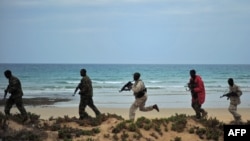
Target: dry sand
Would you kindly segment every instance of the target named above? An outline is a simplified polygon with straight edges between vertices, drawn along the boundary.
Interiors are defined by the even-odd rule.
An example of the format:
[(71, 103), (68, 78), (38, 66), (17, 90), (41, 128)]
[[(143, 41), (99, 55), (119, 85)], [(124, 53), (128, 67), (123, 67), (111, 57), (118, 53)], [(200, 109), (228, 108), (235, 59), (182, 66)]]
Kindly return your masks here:
[[(59, 102), (66, 102), (70, 100), (68, 99), (63, 99), (41, 98), (31, 98), (29, 99), (23, 99), (23, 100), (26, 105), (25, 107), (28, 112), (34, 113), (41, 116), (39, 117), (42, 119), (47, 119), (51, 117), (62, 117), (66, 115), (70, 117), (79, 117), (78, 112), (78, 107), (57, 107), (53, 105), (54, 103)], [(156, 110), (149, 112), (142, 112), (138, 110), (137, 109), (136, 116), (137, 117), (139, 117), (144, 116), (148, 118), (162, 118), (169, 117), (176, 114), (179, 114), (194, 115), (194, 111), (193, 110), (190, 105), (190, 107), (182, 108), (164, 108), (158, 107), (160, 108), (160, 112), (154, 111)], [(208, 108), (204, 107), (205, 109), (208, 113), (208, 117), (215, 117), (219, 120), (225, 123), (227, 123), (233, 120), (233, 116), (232, 115), (228, 110), (227, 108)], [(119, 115), (123, 117), (124, 119), (128, 119), (130, 105), (128, 105), (128, 108), (102, 108), (98, 107), (102, 114), (103, 113), (107, 113)], [(242, 115), (242, 119), (244, 122), (248, 120), (250, 120), (250, 108), (242, 108), (238, 105), (238, 112)], [(4, 103), (5, 103), (1, 98), (0, 103), (0, 111), (4, 113)], [(92, 110), (87, 107), (86, 110), (93, 118), (95, 116)], [(11, 108), (11, 113), (20, 113), (14, 105), (12, 109)], [(48, 106), (43, 106), (46, 105)]]
[[(65, 107), (45, 106), (35, 106), (33, 107), (29, 106), (25, 109), (29, 112), (34, 113), (41, 116), (39, 117), (42, 119), (47, 119), (51, 117), (62, 117), (66, 115), (70, 117), (79, 117), (78, 112), (78, 107)], [(148, 118), (160, 118), (169, 117), (172, 115), (179, 114), (194, 115), (194, 111), (191, 107), (189, 108), (162, 108), (161, 107), (160, 112), (154, 111), (156, 110), (149, 112), (142, 112), (138, 110), (136, 112), (136, 117), (139, 117), (144, 116)], [(227, 123), (233, 120), (233, 116), (229, 112), (227, 108), (208, 108), (210, 109), (205, 109), (208, 113), (208, 117), (211, 117), (216, 118), (220, 121)], [(124, 119), (128, 119), (129, 111), (129, 106), (126, 110), (126, 108), (99, 108), (99, 109), (102, 113), (106, 113), (115, 114), (122, 116)], [(244, 122), (248, 120), (250, 120), (250, 108), (238, 108), (238, 113), (242, 115), (242, 119)], [(94, 117), (95, 116), (93, 112), (90, 108), (87, 107), (86, 110), (89, 114), (90, 115)], [(16, 107), (11, 108), (11, 113), (15, 113), (19, 112)], [(4, 109), (1, 105), (0, 110), (4, 113)]]
[[(66, 107), (44, 106), (26, 106), (26, 111), (40, 115), (40, 119), (44, 119), (44, 122), (48, 121), (48, 119), (52, 117), (54, 118), (67, 116), (70, 117), (78, 117), (78, 107)], [(202, 139), (195, 134), (191, 134), (186, 130), (179, 133), (174, 131), (170, 131), (165, 132), (161, 135), (157, 134), (154, 130), (144, 131), (146, 130), (141, 130), (143, 137), (138, 140), (141, 141), (172, 141), (176, 139), (176, 137), (180, 137), (182, 141), (191, 141), (189, 140), (198, 141), (211, 141), (204, 138)], [(98, 141), (108, 141), (113, 140), (115, 135), (112, 131), (116, 125), (122, 122), (113, 118), (111, 118), (101, 123), (102, 124), (97, 127), (102, 131), (94, 136), (82, 136), (73, 138), (73, 141), (93, 140)], [(162, 118), (167, 118), (173, 115), (179, 114), (194, 115), (194, 111), (190, 108), (164, 108), (159, 110), (160, 112), (155, 111), (147, 112), (142, 112), (138, 110), (136, 113), (136, 118), (143, 116), (149, 119)], [(212, 108), (214, 109), (206, 109), (208, 113), (208, 117), (215, 118), (225, 123), (228, 123), (233, 120), (232, 115), (228, 112), (227, 108), (222, 108), (218, 109)], [(119, 115), (123, 117), (124, 119), (128, 119), (129, 109), (123, 108), (100, 108), (99, 110), (103, 113), (107, 113)], [(239, 108), (238, 111), (242, 116), (244, 122), (250, 120), (250, 108)], [(24, 125), (15, 123), (16, 122), (8, 122), (9, 127), (16, 130), (22, 129), (35, 130), (31, 128)], [(53, 141), (58, 140), (58, 131), (46, 131), (48, 134), (47, 138), (43, 141)], [(60, 125), (84, 130), (94, 128), (90, 127), (80, 126), (74, 122), (67, 123)], [(191, 128), (192, 127), (202, 127), (204, 126), (194, 120), (188, 119), (187, 122), (187, 127)], [(134, 132), (123, 132), (118, 134), (120, 141), (122, 134), (127, 134), (134, 140), (133, 135), (134, 137)], [(19, 113), (16, 107), (12, 107), (11, 113)], [(94, 116), (92, 109), (86, 108), (87, 112), (92, 116)], [(223, 141), (223, 135), (219, 137), (218, 141)], [(0, 106), (1, 112), (5, 111), (4, 110), (3, 106)], [(169, 130), (172, 127), (168, 127)]]

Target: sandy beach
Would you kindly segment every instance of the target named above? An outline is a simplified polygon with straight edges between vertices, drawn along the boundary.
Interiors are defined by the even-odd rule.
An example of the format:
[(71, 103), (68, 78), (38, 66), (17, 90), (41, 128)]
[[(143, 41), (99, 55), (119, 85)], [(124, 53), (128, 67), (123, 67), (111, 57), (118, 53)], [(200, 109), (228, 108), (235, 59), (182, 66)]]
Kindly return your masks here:
[[(27, 106), (26, 109), (29, 112), (34, 113), (41, 116), (39, 117), (42, 119), (47, 119), (51, 117), (62, 117), (66, 115), (70, 117), (79, 117), (78, 112), (78, 107), (65, 107), (45, 106)], [(137, 109), (136, 116), (137, 118), (143, 116), (147, 117), (148, 118), (164, 118), (169, 117), (176, 114), (176, 113), (179, 114), (194, 115), (194, 111), (191, 107), (189, 108), (162, 108), (161, 107), (160, 112), (154, 111), (156, 110), (149, 112), (142, 112), (138, 110)], [(220, 121), (227, 123), (233, 120), (233, 116), (229, 112), (227, 108), (208, 108), (210, 109), (205, 109), (208, 113), (208, 117), (216, 118)], [(99, 109), (102, 113), (106, 113), (115, 114), (122, 116), (124, 119), (128, 119), (129, 110), (129, 106), (126, 110), (126, 108), (99, 108)], [(248, 108), (238, 108), (238, 112), (242, 115), (242, 120), (245, 121), (250, 120), (250, 109)], [(87, 107), (86, 109), (89, 115), (94, 117), (95, 116), (93, 112), (90, 108)], [(12, 107), (11, 113), (19, 113), (19, 112), (16, 107)], [(1, 105), (0, 109), (3, 113), (4, 111), (4, 107), (2, 106)]]
[[(191, 118), (186, 118), (187, 122), (185, 129), (181, 132), (172, 131), (173, 125), (166, 123), (159, 124), (160, 127), (157, 131), (156, 127), (157, 119), (162, 122), (165, 121), (160, 119), (166, 119), (174, 116), (178, 118), (178, 115), (186, 114), (188, 116), (194, 115), (194, 112), (192, 108), (161, 108), (159, 113), (154, 110), (150, 112), (142, 112), (138, 110), (136, 113), (136, 124), (134, 124), (137, 130), (131, 132), (133, 123), (127, 121), (129, 112), (129, 108), (98, 108), (103, 114), (108, 116), (110, 114), (120, 116), (126, 121), (111, 117), (107, 117), (98, 125), (88, 125), (88, 121), (86, 122), (78, 120), (78, 107), (57, 107), (52, 105), (44, 106), (41, 105), (37, 106), (26, 106), (26, 111), (40, 116), (39, 121), (36, 125), (30, 121), (25, 124), (17, 123), (14, 121), (8, 120), (7, 125), (8, 132), (5, 130), (0, 130), (3, 134), (2, 138), (4, 139), (10, 131), (13, 134), (13, 130), (17, 130), (21, 133), (23, 138), (28, 137), (33, 133), (33, 137), (38, 136), (44, 141), (52, 141), (68, 138), (74, 141), (83, 140), (108, 141), (113, 140), (121, 140), (125, 138), (130, 140), (147, 141), (156, 141), (177, 140), (188, 141), (192, 140), (201, 141), (211, 141), (211, 139), (207, 139), (209, 134), (198, 135), (198, 131), (208, 129), (201, 122)], [(210, 108), (206, 110), (211, 123), (215, 119), (228, 125), (233, 119), (232, 115), (228, 112), (227, 108)], [(150, 126), (156, 126), (150, 130), (145, 130), (147, 127), (147, 122), (144, 123), (144, 129), (138, 127), (138, 122), (143, 116), (155, 122)], [(239, 108), (238, 111), (242, 116), (243, 122), (247, 123), (250, 119), (250, 108)], [(223, 132), (219, 130), (217, 125), (215, 130), (213, 126), (214, 133), (210, 134), (213, 136), (217, 136), (214, 140), (219, 141), (223, 141), (223, 133), (218, 136), (215, 134)], [(93, 111), (87, 107), (86, 110), (90, 116), (95, 117)], [(20, 113), (14, 105), (11, 111), (12, 114)], [(56, 119), (61, 118), (59, 126), (55, 120), (52, 125), (51, 119)], [(0, 105), (0, 111), (4, 114), (4, 107)], [(18, 134), (14, 134), (15, 138), (19, 138)], [(191, 130), (195, 130), (195, 133), (190, 133)], [(119, 126), (125, 126), (121, 130)], [(78, 131), (79, 135), (74, 134)], [(79, 134), (87, 134), (88, 135), (81, 135)], [(95, 135), (89, 135), (90, 133)], [(92, 132), (96, 131), (96, 133)]]
[[(25, 107), (30, 114), (39, 116), (38, 122), (36, 122), (30, 118), (26, 123), (20, 123), (16, 118), (8, 120), (6, 126), (4, 122), (0, 123), (2, 128), (0, 130), (0, 139), (9, 139), (13, 137), (16, 139), (20, 139), (20, 134), (22, 134), (22, 139), (31, 141), (39, 138), (44, 141), (53, 141), (67, 138), (73, 141), (86, 140), (104, 141), (117, 140), (122, 140), (126, 139), (130, 140), (147, 141), (159, 141), (174, 140), (188, 141), (192, 140), (201, 141), (210, 141), (208, 132), (211, 132), (211, 127), (205, 126), (202, 120), (198, 120), (191, 118), (195, 113), (191, 107), (179, 108), (160, 108), (160, 113), (155, 110), (148, 112), (142, 112), (138, 110), (136, 112), (136, 117), (135, 124), (128, 122), (130, 104), (127, 108), (105, 108), (97, 106), (103, 115), (101, 122), (95, 116), (94, 112), (87, 106), (86, 110), (93, 120), (78, 120), (79, 117), (78, 112), (78, 106), (70, 107), (56, 106), (55, 103), (58, 102), (69, 101), (66, 99), (36, 98), (32, 99), (24, 99), (26, 104)], [(227, 108), (204, 108), (208, 113), (208, 118), (207, 116), (208, 123), (216, 123), (215, 120), (225, 124), (231, 124), (233, 117)], [(180, 115), (186, 115), (185, 119), (187, 123), (185, 125), (184, 131), (180, 132), (173, 131), (173, 123), (164, 122), (164, 119), (169, 119), (172, 117), (178, 119)], [(249, 123), (250, 119), (250, 108), (240, 108), (240, 105), (237, 110), (242, 116), (242, 121), (245, 123)], [(223, 141), (223, 130), (217, 125), (216, 127), (212, 127), (213, 132), (210, 137), (214, 137), (216, 141)], [(139, 128), (138, 121), (144, 117), (151, 120), (150, 125), (146, 120), (143, 128)], [(20, 113), (14, 105), (10, 114), (15, 115)], [(4, 113), (4, 101), (0, 100), (0, 112)], [(206, 134), (198, 135), (199, 130), (206, 130)], [(0, 114), (0, 119), (2, 122), (4, 118), (3, 113), (2, 116)], [(164, 123), (159, 124), (159, 129), (156, 125), (160, 121)], [(151, 128), (150, 130), (146, 130), (149, 124)], [(191, 129), (195, 131), (195, 133), (190, 133)], [(131, 131), (133, 128), (133, 124), (136, 130)], [(75, 134), (79, 131), (79, 135)], [(122, 117), (122, 121), (119, 117)], [(181, 130), (181, 127), (177, 128)]]

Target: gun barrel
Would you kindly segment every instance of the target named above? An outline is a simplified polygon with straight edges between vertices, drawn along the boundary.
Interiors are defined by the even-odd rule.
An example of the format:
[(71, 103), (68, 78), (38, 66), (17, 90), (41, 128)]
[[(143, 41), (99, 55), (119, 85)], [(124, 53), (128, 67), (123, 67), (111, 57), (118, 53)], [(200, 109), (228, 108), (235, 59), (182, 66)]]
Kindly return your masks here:
[(71, 96), (74, 96), (78, 90), (80, 85), (80, 82), (75, 89), (74, 94)]
[(126, 91), (130, 90), (130, 87), (134, 84), (130, 81), (126, 83), (119, 91), (119, 92)]
[(219, 97), (221, 98), (226, 96), (227, 97), (231, 96), (230, 95), (230, 93), (226, 93), (228, 94), (223, 94), (223, 95)]
[(6, 98), (8, 91), (6, 89), (4, 93), (4, 98)]

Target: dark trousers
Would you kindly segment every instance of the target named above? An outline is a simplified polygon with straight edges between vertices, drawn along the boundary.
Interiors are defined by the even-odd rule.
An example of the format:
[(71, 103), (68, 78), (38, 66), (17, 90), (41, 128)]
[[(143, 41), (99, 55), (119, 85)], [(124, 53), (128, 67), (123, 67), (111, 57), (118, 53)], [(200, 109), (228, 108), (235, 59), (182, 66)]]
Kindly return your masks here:
[(22, 97), (17, 97), (13, 98), (15, 97), (11, 97), (6, 101), (5, 108), (4, 110), (6, 115), (10, 115), (10, 111), (13, 105), (16, 104), (16, 106), (20, 112), (22, 116), (26, 118), (27, 117), (27, 113), (25, 109), (23, 104)]
[(201, 104), (199, 104), (198, 100), (194, 101), (193, 100), (191, 107), (192, 105), (192, 107), (194, 110), (196, 114), (196, 117), (199, 118), (201, 117), (202, 116), (200, 115), (205, 113), (205, 111), (202, 107), (201, 109)]
[(89, 106), (94, 112), (96, 116), (97, 116), (101, 114), (100, 112), (94, 104), (92, 97), (88, 96), (81, 96), (81, 98), (79, 106), (79, 113), (80, 119), (81, 119), (85, 118), (89, 116), (86, 112), (85, 110), (86, 106)]

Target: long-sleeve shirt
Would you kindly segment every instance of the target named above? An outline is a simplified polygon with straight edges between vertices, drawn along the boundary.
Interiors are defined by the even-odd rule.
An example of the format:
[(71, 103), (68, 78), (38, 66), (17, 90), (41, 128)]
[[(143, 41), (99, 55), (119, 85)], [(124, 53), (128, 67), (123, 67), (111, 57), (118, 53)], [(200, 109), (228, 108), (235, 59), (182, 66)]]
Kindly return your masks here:
[(87, 76), (84, 76), (84, 78), (83, 76), (79, 85), (80, 93), (79, 91), (80, 95), (85, 96), (93, 96), (93, 92), (92, 83), (91, 79)]
[(23, 93), (20, 80), (16, 77), (15, 76), (11, 76), (9, 79), (9, 85), (8, 85), (6, 90), (10, 93), (12, 97), (16, 97), (23, 96)]
[(135, 81), (135, 82), (132, 86), (132, 90), (135, 97), (137, 97), (139, 93), (145, 90), (145, 86), (142, 80), (138, 79), (140, 80)]
[(237, 94), (237, 96), (231, 96), (229, 97), (231, 105), (232, 104), (240, 104), (241, 103), (240, 98), (240, 97), (242, 94), (242, 92), (240, 88), (239, 89), (239, 85), (238, 87), (235, 83), (233, 86), (229, 86), (229, 93), (233, 92)]

